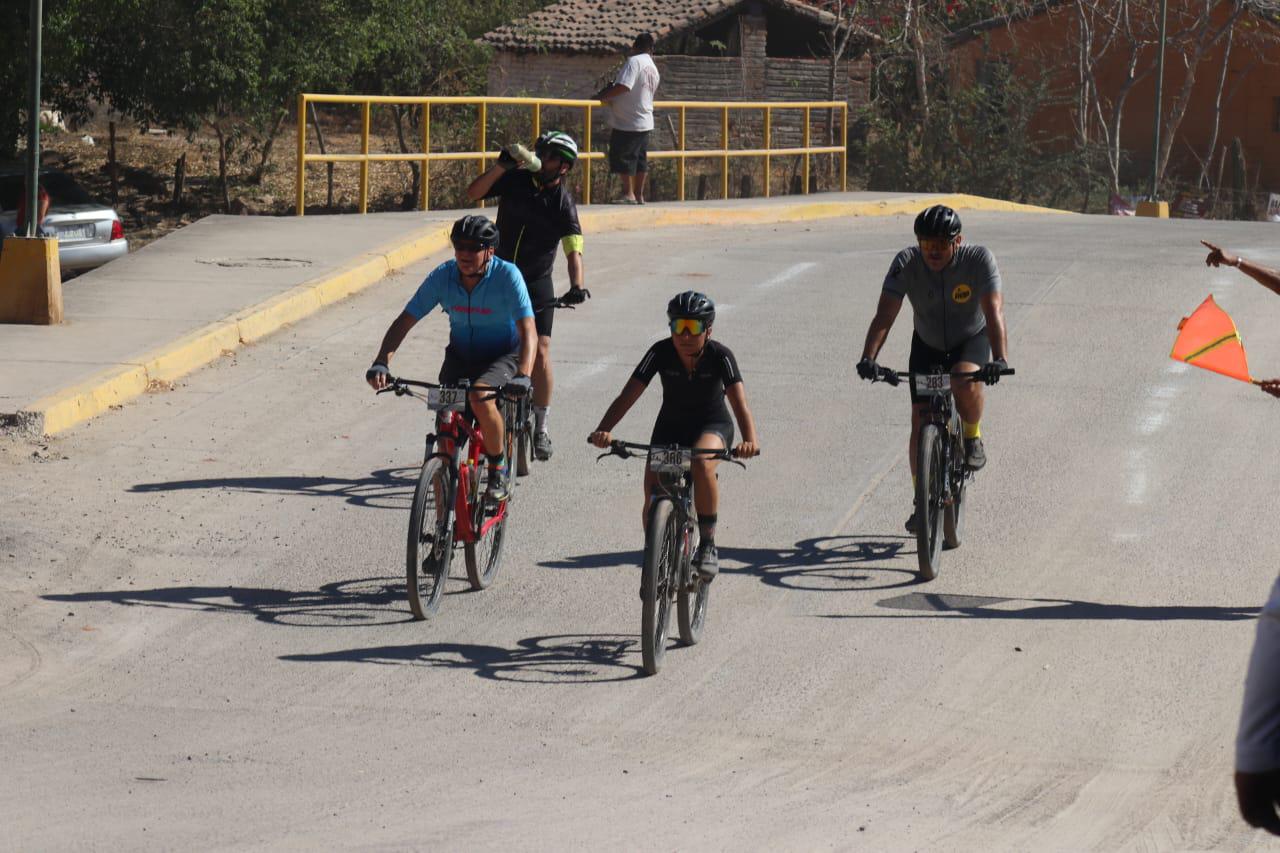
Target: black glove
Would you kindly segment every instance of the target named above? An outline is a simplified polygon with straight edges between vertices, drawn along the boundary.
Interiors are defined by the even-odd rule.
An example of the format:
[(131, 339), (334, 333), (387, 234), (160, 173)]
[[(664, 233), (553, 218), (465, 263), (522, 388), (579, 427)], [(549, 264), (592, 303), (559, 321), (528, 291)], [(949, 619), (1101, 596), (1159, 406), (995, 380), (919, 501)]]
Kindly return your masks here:
[(501, 167), (505, 170), (509, 170), (516, 167), (518, 164), (516, 160), (508, 151), (505, 146), (500, 151), (497, 160), (497, 165)]
[(389, 380), (390, 376), (388, 365), (380, 361), (376, 361), (366, 372), (366, 381), (371, 382), (375, 381), (375, 377), (380, 374)]
[(1008, 369), (1008, 365), (1005, 359), (1001, 358), (990, 362), (980, 369), (979, 379), (989, 385), (995, 385), (999, 380), (1001, 375), (1001, 371)]
[(515, 376), (508, 382), (504, 385), (503, 390), (505, 394), (511, 397), (522, 397), (529, 394), (532, 386), (530, 376), (520, 374)]
[(558, 300), (565, 305), (577, 305), (582, 303), (591, 297), (590, 291), (582, 287), (572, 287)]
[(876, 381), (879, 377), (880, 369), (876, 361), (868, 357), (864, 357), (856, 364), (856, 370), (859, 377), (864, 380)]

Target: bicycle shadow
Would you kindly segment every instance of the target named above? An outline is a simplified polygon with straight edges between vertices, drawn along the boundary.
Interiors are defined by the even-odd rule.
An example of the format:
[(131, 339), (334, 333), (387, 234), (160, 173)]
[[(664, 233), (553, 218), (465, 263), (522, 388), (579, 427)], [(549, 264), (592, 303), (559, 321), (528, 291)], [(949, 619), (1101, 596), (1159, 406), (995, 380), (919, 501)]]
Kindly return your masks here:
[(915, 611), (911, 615), (865, 614), (823, 614), (818, 618), (839, 619), (977, 619), (1140, 621), (1239, 621), (1256, 619), (1262, 607), (1113, 604), (1070, 599), (1014, 598), (934, 593), (910, 593), (878, 601), (875, 606), (888, 610)]
[(627, 661), (638, 658), (638, 637), (621, 635), (548, 635), (520, 640), (515, 648), (457, 643), (426, 643), (397, 646), (381, 646), (313, 654), (280, 655), (280, 660), (296, 662), (346, 662), (435, 667), (473, 671), (479, 677), (493, 680), (526, 683), (608, 683), (643, 677), (643, 668)]
[[(788, 589), (814, 591), (854, 591), (885, 590), (911, 586), (922, 582), (916, 575), (914, 566), (894, 565), (893, 561), (916, 552), (903, 548), (915, 542), (913, 537), (848, 535), (805, 539), (788, 548), (777, 549), (717, 546), (722, 575), (741, 574), (755, 576), (768, 585)], [(640, 568), (644, 552), (636, 550), (577, 555), (538, 563), (542, 567), (558, 569), (589, 569)]]
[(262, 622), (299, 627), (360, 627), (401, 623), (413, 620), (405, 604), (406, 595), (403, 582), (395, 583), (383, 577), (329, 583), (316, 590), (286, 590), (269, 588), (226, 586), (186, 586), (137, 590), (120, 590), (42, 595), (45, 600), (63, 602), (109, 602), (124, 606), (142, 606), (216, 613), (247, 614)]
[(345, 478), (321, 476), (277, 476), (216, 478), (136, 484), (128, 489), (129, 493), (151, 493), (205, 489), (212, 490), (223, 489), (258, 494), (289, 494), (307, 496), (340, 498), (351, 504), (363, 507), (407, 509), (418, 477), (419, 466), (406, 466), (396, 468), (378, 469), (365, 478)]

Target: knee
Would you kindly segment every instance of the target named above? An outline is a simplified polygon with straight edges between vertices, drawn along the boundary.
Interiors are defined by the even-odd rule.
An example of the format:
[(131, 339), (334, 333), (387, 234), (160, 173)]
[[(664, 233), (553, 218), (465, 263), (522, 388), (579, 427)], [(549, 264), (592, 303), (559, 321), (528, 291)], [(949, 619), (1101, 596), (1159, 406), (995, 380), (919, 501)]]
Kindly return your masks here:
[(542, 358), (546, 358), (549, 356), (551, 345), (551, 338), (548, 336), (540, 336), (537, 345), (537, 355)]

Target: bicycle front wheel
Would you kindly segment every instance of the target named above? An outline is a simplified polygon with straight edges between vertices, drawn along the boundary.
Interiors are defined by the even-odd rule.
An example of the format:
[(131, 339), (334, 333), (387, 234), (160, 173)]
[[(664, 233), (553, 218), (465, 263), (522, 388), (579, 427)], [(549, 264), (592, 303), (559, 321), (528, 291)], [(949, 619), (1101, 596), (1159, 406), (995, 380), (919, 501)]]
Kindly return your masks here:
[[(487, 506), (485, 497), (486, 485), (485, 478), (475, 478), (478, 484), (471, 496), (471, 517), (477, 534), (474, 542), (464, 544), (464, 552), (468, 577), (473, 590), (483, 590), (491, 585), (498, 574), (505, 540), (505, 530), (512, 506), (510, 497), (496, 508)], [(508, 490), (514, 495), (514, 483), (508, 483)]]
[(951, 550), (958, 547), (962, 544), (965, 510), (966, 473), (963, 466), (964, 454), (963, 442), (957, 438), (953, 443), (953, 462), (949, 475), (951, 479), (951, 500), (944, 509), (943, 524), (944, 547)]
[(710, 587), (689, 564), (695, 544), (693, 531), (686, 527), (680, 538), (679, 557), (677, 577), (681, 578), (681, 584), (677, 599), (677, 611), (679, 632), (682, 643), (691, 646), (699, 641), (705, 624)]
[(412, 501), (407, 546), (407, 589), (410, 608), (416, 620), (425, 619), (436, 611), (447, 580), (453, 545), (452, 483), (448, 470), (437, 457), (424, 463)]
[(931, 580), (936, 577), (940, 561), (942, 540), (941, 529), (942, 504), (944, 489), (944, 477), (942, 444), (943, 436), (937, 425), (929, 423), (922, 425), (918, 444), (916, 490), (918, 574), (924, 580)]
[(517, 416), (514, 425), (516, 436), (516, 460), (515, 469), (518, 477), (525, 477), (530, 473), (532, 453), (532, 418), (528, 406), (521, 404), (517, 409)]
[(641, 584), (642, 612), (642, 644), (643, 668), (647, 674), (654, 675), (660, 670), (665, 654), (672, 586), (675, 581), (678, 555), (678, 526), (673, 504), (669, 498), (655, 498), (650, 509)]

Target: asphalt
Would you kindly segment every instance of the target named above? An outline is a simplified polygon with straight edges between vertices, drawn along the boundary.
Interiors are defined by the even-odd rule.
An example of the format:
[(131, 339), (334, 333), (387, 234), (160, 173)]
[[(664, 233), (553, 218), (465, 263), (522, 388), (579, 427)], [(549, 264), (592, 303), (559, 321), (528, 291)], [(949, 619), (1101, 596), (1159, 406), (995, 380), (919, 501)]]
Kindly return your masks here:
[[(185, 375), (377, 283), (401, 269), (447, 250), (447, 229), (459, 210), (292, 218), (209, 216), (122, 259), (64, 283), (65, 324), (54, 327), (8, 325), (0, 336), (0, 431), (32, 439), (60, 433), (151, 391), (162, 391)], [(732, 227), (853, 216), (908, 215), (930, 200), (943, 200), (960, 209), (1029, 210), (1028, 206), (964, 195), (940, 196), (899, 193), (838, 193), (761, 199), (651, 204), (642, 208), (600, 205), (579, 208), (585, 233), (709, 225)]]

